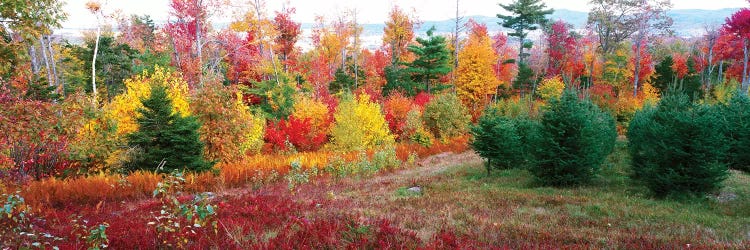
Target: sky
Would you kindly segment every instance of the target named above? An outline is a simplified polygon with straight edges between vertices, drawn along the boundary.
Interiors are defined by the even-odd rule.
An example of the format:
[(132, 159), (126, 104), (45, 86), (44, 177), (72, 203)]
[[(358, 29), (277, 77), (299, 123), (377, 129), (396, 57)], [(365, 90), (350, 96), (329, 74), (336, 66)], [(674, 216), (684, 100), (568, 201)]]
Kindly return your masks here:
[[(424, 21), (430, 21), (452, 19), (455, 15), (456, 0), (266, 0), (268, 14), (280, 10), (284, 4), (296, 8), (297, 12), (293, 17), (296, 21), (304, 23), (313, 23), (316, 16), (335, 17), (341, 12), (353, 9), (357, 11), (359, 23), (383, 23), (387, 18), (388, 13), (393, 6), (397, 5), (408, 11), (413, 11), (415, 16)], [(129, 15), (133, 14), (142, 15), (147, 14), (156, 20), (167, 20), (169, 11), (168, 0), (107, 0), (105, 11), (121, 10), (122, 14)], [(68, 20), (62, 24), (64, 29), (85, 29), (94, 27), (96, 20), (84, 7), (89, 0), (68, 0), (64, 10), (69, 14)], [(675, 9), (712, 9), (750, 7), (747, 0), (672, 0)], [(465, 16), (479, 15), (493, 16), (501, 11), (498, 2), (508, 3), (513, 0), (460, 0), (460, 15)], [(550, 8), (582, 11), (589, 11), (588, 0), (546, 0), (544, 1)], [(216, 20), (227, 21), (231, 19), (232, 14), (231, 10), (219, 14)]]

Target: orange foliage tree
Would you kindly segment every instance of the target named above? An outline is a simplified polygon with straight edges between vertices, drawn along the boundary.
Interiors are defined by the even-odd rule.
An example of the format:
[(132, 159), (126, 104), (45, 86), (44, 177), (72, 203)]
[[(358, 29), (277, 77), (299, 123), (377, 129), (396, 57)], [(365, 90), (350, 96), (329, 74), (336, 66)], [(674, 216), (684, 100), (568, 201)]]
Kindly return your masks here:
[(464, 47), (459, 53), (459, 64), (457, 71), (456, 89), (458, 96), (466, 106), (470, 108), (472, 113), (479, 112), (489, 100), (488, 96), (495, 92), (499, 84), (499, 82), (494, 73), (494, 66), (498, 60), (492, 45), (492, 40), (489, 36), (485, 25), (470, 21), (469, 24), (471, 28), (468, 39)]
[(398, 6), (394, 5), (389, 15), (389, 18), (385, 25), (383, 39), (383, 45), (391, 48), (389, 50), (392, 62), (409, 62), (413, 60), (413, 56), (408, 50), (408, 45), (412, 43), (415, 37), (414, 30), (418, 24), (415, 18), (411, 17)]

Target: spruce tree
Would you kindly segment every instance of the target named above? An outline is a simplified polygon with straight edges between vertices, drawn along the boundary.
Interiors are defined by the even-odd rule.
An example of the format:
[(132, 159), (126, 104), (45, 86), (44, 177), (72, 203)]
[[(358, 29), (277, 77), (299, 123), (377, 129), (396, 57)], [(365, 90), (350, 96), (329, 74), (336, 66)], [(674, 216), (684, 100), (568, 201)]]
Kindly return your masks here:
[(537, 164), (532, 165), (529, 170), (541, 184), (555, 186), (574, 186), (589, 183), (598, 171), (601, 165), (614, 148), (616, 137), (615, 121), (610, 115), (602, 111), (595, 105), (587, 100), (583, 101), (579, 99), (578, 95), (572, 91), (567, 90), (560, 99), (554, 99), (550, 101), (548, 109), (542, 115), (540, 132), (535, 150), (535, 160)]
[(434, 26), (427, 31), (427, 39), (419, 38), (415, 38), (419, 45), (409, 45), (407, 49), (418, 57), (409, 65), (413, 75), (414, 81), (424, 83), (424, 90), (429, 93), (442, 88), (442, 86), (437, 86), (433, 89), (430, 84), (442, 76), (447, 74), (451, 71), (450, 64), (450, 53), (447, 48), (445, 36), (434, 36), (435, 27)]
[(716, 107), (691, 102), (686, 94), (668, 92), (660, 101), (657, 107), (647, 107), (636, 113), (629, 126), (628, 134), (630, 154), (632, 159), (633, 177), (642, 181), (656, 196), (661, 197), (689, 195), (701, 195), (718, 189), (728, 174), (726, 165), (723, 161), (729, 145), (721, 130), (722, 120)]
[[(137, 120), (139, 130), (128, 135), (129, 146), (138, 148), (143, 151), (132, 160), (129, 167), (131, 171), (138, 170), (145, 170), (163, 172), (170, 172), (174, 170), (203, 171), (211, 169), (212, 163), (206, 161), (203, 157), (204, 144), (200, 140), (198, 130), (200, 126), (196, 118), (192, 116), (182, 117), (180, 113), (173, 112), (172, 101), (168, 98), (165, 86), (154, 86), (151, 90), (151, 95), (146, 99), (142, 100), (143, 108), (137, 109), (141, 116)], [(164, 162), (162, 168), (156, 169)]]

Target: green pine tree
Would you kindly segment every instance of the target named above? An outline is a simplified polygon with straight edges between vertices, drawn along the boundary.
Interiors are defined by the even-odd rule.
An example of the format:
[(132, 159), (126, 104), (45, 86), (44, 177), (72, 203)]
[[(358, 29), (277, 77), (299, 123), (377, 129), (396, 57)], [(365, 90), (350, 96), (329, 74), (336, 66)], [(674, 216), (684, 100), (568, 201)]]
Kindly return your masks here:
[[(183, 117), (178, 113), (173, 113), (172, 101), (168, 98), (165, 86), (153, 86), (149, 98), (142, 100), (143, 107), (137, 111), (142, 115), (137, 120), (140, 129), (128, 136), (129, 146), (139, 148), (143, 152), (130, 161), (130, 170), (156, 170), (160, 172), (170, 172), (174, 170), (203, 171), (211, 169), (213, 164), (206, 161), (203, 157), (204, 143), (200, 141), (198, 130), (200, 125), (195, 117), (191, 116)], [(164, 161), (162, 168), (156, 169)]]
[(597, 173), (605, 159), (613, 150), (617, 136), (614, 119), (608, 114), (603, 112), (594, 104), (587, 100), (580, 100), (577, 94), (567, 89), (561, 98), (551, 100), (548, 107), (542, 115), (539, 139), (534, 147), (536, 164), (532, 165), (529, 170), (541, 184), (555, 186), (572, 186), (590, 183), (593, 178)]
[[(409, 66), (412, 73), (414, 81), (424, 83), (424, 90), (429, 93), (432, 91), (431, 86), (432, 82), (447, 74), (451, 71), (450, 62), (450, 51), (447, 49), (445, 36), (434, 36), (435, 27), (433, 25), (427, 32), (427, 39), (419, 38), (415, 38), (419, 45), (409, 45), (408, 50), (415, 54), (417, 57)], [(437, 91), (445, 86), (437, 86)]]
[(513, 87), (520, 91), (521, 96), (524, 96), (524, 94), (531, 93), (533, 90), (537, 80), (533, 71), (530, 67), (524, 63), (519, 65), (517, 77), (513, 81)]
[(674, 62), (672, 56), (666, 56), (660, 63), (655, 66), (655, 73), (651, 79), (651, 83), (662, 95), (668, 92), (668, 90), (675, 80), (675, 73), (672, 68)]
[(519, 57), (518, 61), (519, 65), (523, 64), (525, 55), (523, 50), (529, 46), (525, 46), (525, 39), (531, 31), (537, 30), (541, 26), (545, 25), (549, 20), (545, 17), (555, 12), (553, 9), (547, 9), (547, 6), (540, 0), (516, 0), (510, 4), (499, 4), (504, 10), (511, 13), (510, 15), (497, 14), (497, 17), (501, 19), (500, 25), (513, 30), (514, 31), (508, 34), (509, 36), (518, 37), (520, 41)]

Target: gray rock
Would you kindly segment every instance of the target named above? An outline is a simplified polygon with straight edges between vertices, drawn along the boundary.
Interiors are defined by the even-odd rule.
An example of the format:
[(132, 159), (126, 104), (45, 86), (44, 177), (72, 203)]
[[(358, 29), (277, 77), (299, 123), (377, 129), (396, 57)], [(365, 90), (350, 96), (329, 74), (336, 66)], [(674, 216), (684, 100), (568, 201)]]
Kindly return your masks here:
[(422, 188), (418, 186), (413, 187), (409, 188), (408, 187), (407, 191), (418, 194), (421, 194), (422, 192)]

